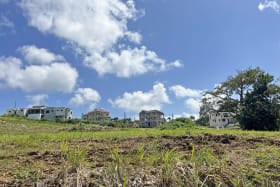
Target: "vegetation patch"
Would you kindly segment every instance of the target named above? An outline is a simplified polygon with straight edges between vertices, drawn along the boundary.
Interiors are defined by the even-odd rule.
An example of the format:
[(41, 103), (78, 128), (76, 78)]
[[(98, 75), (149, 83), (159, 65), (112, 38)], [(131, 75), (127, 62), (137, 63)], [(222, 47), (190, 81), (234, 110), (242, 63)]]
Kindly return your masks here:
[[(280, 132), (254, 131), (243, 131), (237, 128), (227, 129), (214, 129), (197, 126), (190, 120), (189, 122), (175, 121), (175, 124), (179, 123), (184, 125), (173, 128), (159, 128), (151, 129), (129, 128), (107, 128), (92, 132), (91, 127), (96, 128), (96, 124), (79, 124), (83, 129), (72, 131), (68, 130), (74, 126), (61, 123), (32, 121), (22, 121), (18, 123), (11, 119), (6, 121), (7, 117), (0, 117), (2, 129), (7, 129), (0, 132), (0, 186), (64, 186), (156, 186), (280, 186), (279, 165), (280, 159), (279, 155), (280, 139)], [(14, 126), (16, 134), (11, 129), (9, 125)], [(23, 127), (24, 132), (19, 133)], [(172, 126), (172, 120), (168, 125)]]

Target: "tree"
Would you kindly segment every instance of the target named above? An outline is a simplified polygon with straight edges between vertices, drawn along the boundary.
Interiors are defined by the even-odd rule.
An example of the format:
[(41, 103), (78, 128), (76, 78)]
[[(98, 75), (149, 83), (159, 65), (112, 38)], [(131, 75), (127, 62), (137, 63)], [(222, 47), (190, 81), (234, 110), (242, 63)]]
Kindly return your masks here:
[[(213, 91), (209, 91), (204, 94), (201, 101), (200, 114), (200, 118), (201, 119), (197, 120), (203, 124), (208, 124), (208, 114), (213, 111), (218, 112), (223, 111), (236, 113), (235, 118), (241, 123), (241, 112), (243, 115), (247, 112), (243, 108), (248, 106), (250, 98), (250, 94), (256, 94), (256, 91), (259, 84), (264, 84), (265, 80), (262, 80), (267, 78), (267, 87), (266, 91), (267, 97), (271, 111), (277, 118), (279, 124), (280, 122), (279, 112), (280, 110), (279, 103), (280, 93), (280, 86), (276, 84), (277, 81), (273, 82), (274, 78), (257, 67), (258, 68), (249, 68), (243, 71), (237, 71), (237, 75), (228, 77), (227, 80), (218, 85)], [(245, 104), (245, 97), (249, 97), (246, 100)], [(254, 100), (250, 101), (254, 103)], [(278, 81), (280, 82), (280, 78)]]
[[(258, 76), (263, 73), (265, 72), (258, 67), (256, 68), (249, 68), (243, 71), (237, 71), (237, 75), (228, 77), (228, 79), (216, 88), (216, 89), (212, 94), (217, 97), (220, 97), (222, 102), (220, 104), (220, 109), (223, 110), (232, 111), (236, 111), (242, 107), (244, 103), (244, 99), (245, 93), (246, 93), (251, 90), (253, 85), (256, 81)], [(238, 96), (234, 98), (233, 96)]]
[(269, 85), (273, 80), (273, 76), (263, 73), (258, 76), (256, 81), (253, 86), (253, 91), (247, 93), (244, 99), (244, 103), (240, 117), (240, 124), (243, 129), (254, 130), (279, 130), (279, 125), (277, 124), (278, 112), (274, 110), (280, 107), (278, 105), (279, 99), (277, 103), (274, 97), (276, 93), (273, 91), (277, 91), (278, 88), (274, 85)]
[[(204, 94), (207, 95), (211, 95), (212, 97), (213, 98), (209, 97), (212, 101), (212, 105), (216, 105), (217, 106), (213, 109), (216, 111), (222, 111), (233, 112), (237, 114), (238, 117), (238, 113), (239, 114), (244, 103), (244, 98), (246, 93), (252, 90), (253, 85), (256, 81), (258, 76), (263, 73), (265, 72), (258, 67), (256, 68), (249, 68), (243, 71), (237, 71), (237, 74), (234, 76), (229, 76), (226, 81), (223, 82), (217, 86), (216, 87), (213, 91), (209, 91)], [(202, 109), (204, 109), (204, 103), (208, 103), (207, 104), (211, 103), (208, 98), (208, 101), (204, 102), (202, 102)], [(207, 107), (210, 108), (212, 107)]]

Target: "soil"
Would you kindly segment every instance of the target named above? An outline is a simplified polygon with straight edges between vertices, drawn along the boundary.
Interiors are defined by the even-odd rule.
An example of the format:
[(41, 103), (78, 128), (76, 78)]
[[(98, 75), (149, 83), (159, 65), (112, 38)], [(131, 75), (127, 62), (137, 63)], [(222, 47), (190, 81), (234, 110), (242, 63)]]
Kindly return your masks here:
[[(227, 159), (227, 167), (232, 168), (232, 170), (240, 164), (255, 164), (256, 161), (247, 157), (247, 155), (255, 151), (261, 146), (276, 146), (280, 148), (280, 139), (274, 139), (260, 137), (256, 138), (245, 139), (240, 136), (230, 135), (219, 135), (204, 134), (200, 135), (170, 136), (135, 138), (127, 138), (121, 139), (74, 141), (69, 142), (71, 148), (77, 145), (87, 148), (86, 163), (79, 169), (65, 166), (65, 162), (59, 151), (44, 151), (38, 150), (26, 153), (25, 155), (19, 155), (9, 158), (15, 161), (14, 165), (17, 169), (30, 167), (37, 168), (26, 173), (21, 173), (14, 171), (9, 171), (0, 168), (0, 186), (78, 186), (119, 186), (116, 184), (124, 181), (118, 181), (118, 178), (108, 171), (112, 168), (114, 160), (111, 152), (112, 148), (117, 148), (119, 155), (135, 156), (140, 146), (143, 145), (146, 147), (155, 145), (159, 152), (162, 152), (176, 148), (176, 152), (189, 161), (193, 150), (198, 151), (203, 148), (211, 148), (220, 160), (226, 155)], [(129, 174), (127, 186), (164, 186), (162, 180), (159, 176), (160, 170), (160, 166), (156, 164), (151, 167), (141, 166), (140, 162), (136, 164), (133, 160), (128, 163), (129, 167), (121, 172)], [(230, 179), (234, 175), (234, 171), (230, 172), (220, 173), (219, 176), (223, 183), (232, 186)], [(179, 171), (183, 168), (192, 167), (178, 161), (175, 167)], [(171, 181), (164, 181), (170, 186), (177, 186)], [(210, 177), (207, 183), (210, 186), (215, 186), (215, 182), (211, 183)], [(207, 178), (207, 173), (201, 173), (200, 178)], [(280, 177), (274, 180), (280, 181)], [(0, 158), (1, 161), (7, 158)], [(147, 154), (152, 154), (147, 151)]]

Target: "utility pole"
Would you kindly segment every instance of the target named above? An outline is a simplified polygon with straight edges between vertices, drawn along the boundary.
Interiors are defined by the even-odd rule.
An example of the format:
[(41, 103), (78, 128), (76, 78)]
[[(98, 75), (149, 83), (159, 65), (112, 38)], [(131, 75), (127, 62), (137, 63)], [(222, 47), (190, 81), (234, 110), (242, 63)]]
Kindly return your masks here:
[(124, 112), (124, 117), (123, 121), (125, 124), (126, 116), (126, 112)]

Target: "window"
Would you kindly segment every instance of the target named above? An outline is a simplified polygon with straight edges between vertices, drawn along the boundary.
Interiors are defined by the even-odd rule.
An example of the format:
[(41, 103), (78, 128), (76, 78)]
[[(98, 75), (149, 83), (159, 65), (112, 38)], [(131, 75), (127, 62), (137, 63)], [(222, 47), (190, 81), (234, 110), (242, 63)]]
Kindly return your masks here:
[(49, 113), (51, 111), (47, 110), (46, 109), (46, 113)]
[(228, 113), (224, 113), (223, 116), (225, 117), (229, 117)]
[(223, 119), (221, 120), (224, 122), (227, 120)]

